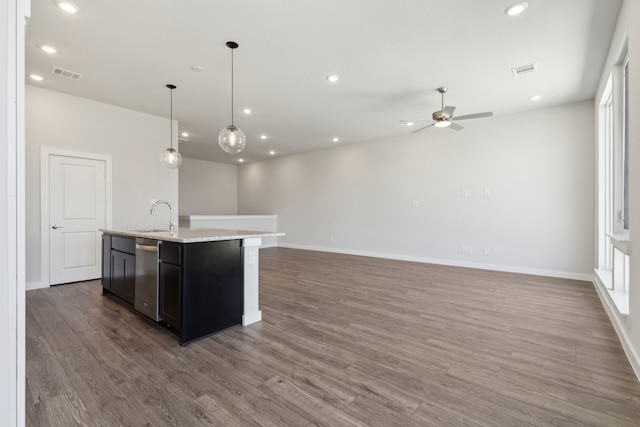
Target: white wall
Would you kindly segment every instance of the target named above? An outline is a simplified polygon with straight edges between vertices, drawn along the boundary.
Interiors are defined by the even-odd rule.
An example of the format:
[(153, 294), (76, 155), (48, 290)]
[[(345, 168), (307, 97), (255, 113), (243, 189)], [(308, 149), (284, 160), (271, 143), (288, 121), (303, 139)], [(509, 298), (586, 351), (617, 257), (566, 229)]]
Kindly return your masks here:
[(625, 38), (627, 38), (629, 58), (629, 114), (630, 118), (629, 127), (629, 231), (631, 238), (631, 251), (629, 301), (629, 316), (621, 315), (607, 297), (605, 290), (596, 281), (596, 287), (599, 291), (604, 304), (625, 348), (636, 374), (640, 379), (640, 195), (640, 27), (637, 20), (640, 15), (640, 0), (624, 0), (616, 29), (595, 99), (601, 99), (608, 77), (612, 72), (614, 66), (618, 60)]
[[(178, 171), (165, 168), (160, 162), (160, 154), (169, 144), (169, 119), (146, 114), (28, 85), (26, 89), (26, 205), (27, 213), (26, 220), (27, 282), (32, 283), (41, 281), (40, 257), (40, 151), (43, 146), (75, 151), (111, 155), (113, 171), (113, 228), (167, 227), (169, 215), (162, 206), (153, 217), (149, 213), (150, 199), (165, 199), (173, 203), (176, 222), (178, 217)], [(174, 143), (177, 143), (177, 126), (174, 126)]]
[[(594, 224), (594, 124), (593, 102), (589, 101), (513, 115), (465, 122), (466, 129), (459, 132), (432, 128), (417, 134), (351, 145), (305, 154), (253, 163), (239, 167), (239, 214), (269, 213), (279, 215), (279, 230), (288, 234), (279, 239), (279, 245), (385, 256), (460, 265), (476, 265), (505, 270), (590, 279), (593, 266)], [(473, 254), (462, 254), (461, 246), (472, 246)], [(468, 197), (462, 197), (462, 189), (468, 190)], [(412, 207), (412, 201), (419, 201), (420, 207)], [(483, 248), (489, 248), (489, 255), (483, 255)]]
[(181, 215), (237, 215), (237, 197), (238, 193), (237, 180), (237, 167), (238, 166), (188, 158), (184, 158), (182, 165), (179, 170), (179, 196)]
[(0, 3), (0, 187), (0, 340), (2, 347), (0, 354), (0, 426), (24, 426), (25, 420), (25, 339), (24, 210), (24, 64), (25, 16), (29, 15), (29, 2), (21, 0), (11, 0)]

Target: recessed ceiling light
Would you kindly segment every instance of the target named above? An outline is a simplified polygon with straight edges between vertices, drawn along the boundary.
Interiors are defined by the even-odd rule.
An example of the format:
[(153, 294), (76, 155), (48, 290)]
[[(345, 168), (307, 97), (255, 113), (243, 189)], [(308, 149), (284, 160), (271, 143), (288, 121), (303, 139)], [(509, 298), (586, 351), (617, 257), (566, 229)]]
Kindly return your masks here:
[(181, 136), (184, 137), (188, 137), (189, 135), (189, 133), (187, 132), (182, 132)]
[(261, 136), (260, 134), (260, 139), (265, 140), (267, 139), (267, 135), (263, 134)]
[(241, 111), (246, 114), (251, 114), (252, 110), (249, 108), (245, 108)]
[(340, 76), (338, 75), (330, 75), (326, 77), (328, 81), (333, 83), (337, 82), (340, 78)]
[(526, 2), (520, 2), (522, 3), (517, 3), (510, 6), (505, 10), (505, 14), (509, 15), (510, 16), (516, 16), (524, 12), (528, 7), (528, 3)]
[(532, 101), (537, 101), (541, 99), (543, 97), (540, 95), (534, 95), (536, 96), (531, 96), (529, 99)]
[(271, 155), (275, 155), (275, 151), (272, 150), (268, 153)]
[(73, 14), (77, 13), (79, 9), (78, 8), (78, 7), (71, 3), (67, 2), (61, 2), (57, 4), (60, 8), (66, 12)]
[(238, 160), (241, 164), (242, 162), (243, 164), (244, 160), (243, 158), (239, 158)]
[(54, 48), (50, 46), (46, 45), (42, 45), (41, 44), (40, 49), (47, 53), (52, 54), (58, 53), (56, 52), (58, 51)]
[(406, 126), (410, 127), (414, 125), (414, 122), (406, 122)]
[(333, 139), (332, 137), (332, 142), (336, 143), (339, 142), (339, 138), (335, 137)]
[(30, 74), (29, 77), (33, 80), (38, 81), (42, 81), (44, 80), (42, 76), (35, 74)]
[(197, 72), (201, 72), (204, 71), (204, 67), (198, 65), (194, 65), (190, 67), (193, 71)]

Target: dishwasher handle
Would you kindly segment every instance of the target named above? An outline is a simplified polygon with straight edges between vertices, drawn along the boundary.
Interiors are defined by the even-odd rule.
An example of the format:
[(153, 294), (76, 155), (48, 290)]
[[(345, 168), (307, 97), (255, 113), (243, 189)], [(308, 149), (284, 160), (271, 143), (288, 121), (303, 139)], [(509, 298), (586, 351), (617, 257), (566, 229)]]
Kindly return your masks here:
[(143, 251), (154, 252), (158, 252), (158, 247), (155, 245), (148, 245), (140, 244), (136, 243), (135, 248)]

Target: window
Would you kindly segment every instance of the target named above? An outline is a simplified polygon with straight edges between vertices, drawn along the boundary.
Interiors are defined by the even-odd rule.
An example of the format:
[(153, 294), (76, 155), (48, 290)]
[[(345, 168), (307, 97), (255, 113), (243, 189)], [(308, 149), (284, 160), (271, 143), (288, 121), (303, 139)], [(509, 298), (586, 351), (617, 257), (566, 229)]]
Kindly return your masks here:
[(630, 259), (629, 252), (629, 193), (628, 189), (629, 163), (628, 155), (629, 137), (629, 89), (629, 60), (626, 52), (610, 76), (599, 105), (599, 143), (598, 153), (599, 169), (598, 206), (598, 276), (609, 292), (621, 313), (628, 314), (629, 272)]
[(623, 89), (622, 93), (623, 97), (623, 165), (623, 208), (622, 212), (623, 224), (623, 229), (629, 231), (629, 218), (628, 214), (629, 210), (629, 188), (628, 181), (629, 173), (628, 169), (629, 165), (629, 159), (628, 155), (629, 151), (629, 61), (627, 57), (624, 63), (623, 70)]

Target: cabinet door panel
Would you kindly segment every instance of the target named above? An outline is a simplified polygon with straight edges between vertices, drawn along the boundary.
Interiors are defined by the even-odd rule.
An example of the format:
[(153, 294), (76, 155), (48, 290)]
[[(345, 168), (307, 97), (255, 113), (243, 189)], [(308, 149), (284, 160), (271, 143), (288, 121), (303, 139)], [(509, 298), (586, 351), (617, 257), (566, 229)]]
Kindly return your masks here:
[(112, 278), (111, 285), (111, 291), (115, 294), (120, 296), (123, 292), (124, 286), (125, 268), (124, 253), (116, 251), (111, 251), (111, 267), (112, 269), (111, 274)]
[(131, 254), (135, 254), (135, 238), (126, 237), (118, 236), (112, 236), (112, 248), (118, 251)]
[(106, 289), (110, 290), (111, 286), (111, 235), (104, 234), (102, 237), (102, 286)]
[(118, 251), (112, 250), (111, 253), (112, 271), (111, 292), (130, 304), (134, 304), (135, 288), (135, 256), (130, 254), (123, 253)]
[(182, 267), (162, 262), (160, 268), (160, 290), (161, 294), (160, 307), (161, 316), (166, 324), (170, 326), (177, 331), (181, 331), (181, 304), (182, 282)]
[(125, 276), (123, 294), (123, 299), (133, 305), (135, 304), (135, 255), (125, 254)]
[(176, 265), (182, 265), (182, 245), (166, 242), (162, 242), (160, 249), (160, 257), (161, 261)]

